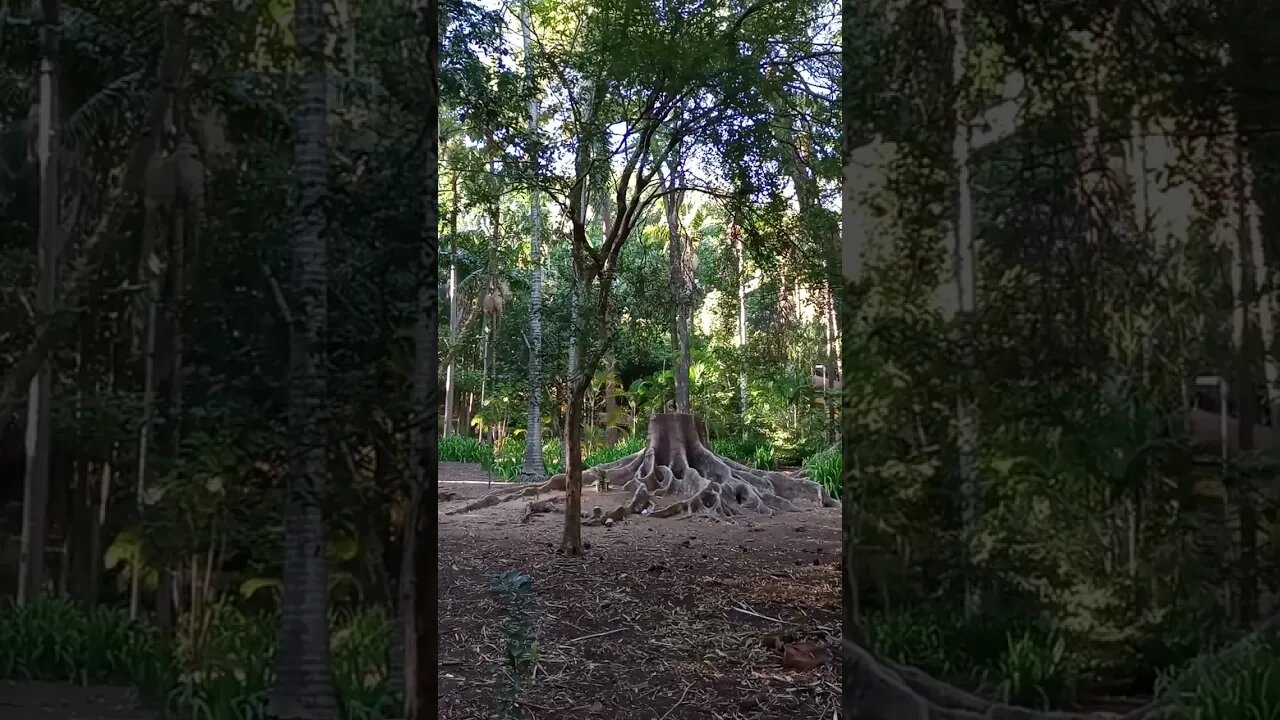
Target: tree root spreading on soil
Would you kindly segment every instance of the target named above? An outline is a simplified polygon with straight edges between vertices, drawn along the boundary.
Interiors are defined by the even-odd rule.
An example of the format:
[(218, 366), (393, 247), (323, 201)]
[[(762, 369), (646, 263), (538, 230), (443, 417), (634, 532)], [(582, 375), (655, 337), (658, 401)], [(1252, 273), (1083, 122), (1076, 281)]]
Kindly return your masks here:
[[(1174, 708), (1167, 702), (1157, 700), (1124, 714), (1044, 711), (1012, 706), (983, 698), (929, 676), (921, 671), (878, 658), (856, 643), (846, 640), (843, 644), (846, 664), (843, 692), (856, 694), (851, 701), (857, 717), (863, 720), (1167, 720), (1173, 716)], [(1280, 633), (1280, 614), (1274, 616), (1233, 647), (1265, 637), (1273, 637)], [(1233, 651), (1230, 646), (1224, 653)]]
[[(703, 516), (723, 521), (747, 513), (767, 515), (841, 505), (823, 486), (801, 476), (752, 468), (714, 454), (708, 447), (705, 423), (691, 414), (656, 414), (650, 417), (646, 449), (610, 463), (583, 470), (583, 485), (590, 483), (603, 493), (613, 486), (631, 494), (629, 501), (606, 512), (597, 506), (583, 524), (588, 525), (613, 524), (634, 513), (662, 518)], [(446, 514), (453, 515), (491, 507), (511, 500), (567, 489), (567, 476), (559, 473), (543, 483), (522, 485), (497, 491)], [(527, 507), (524, 522), (534, 513), (550, 511), (540, 500)], [(683, 498), (659, 508), (654, 500), (669, 496)]]

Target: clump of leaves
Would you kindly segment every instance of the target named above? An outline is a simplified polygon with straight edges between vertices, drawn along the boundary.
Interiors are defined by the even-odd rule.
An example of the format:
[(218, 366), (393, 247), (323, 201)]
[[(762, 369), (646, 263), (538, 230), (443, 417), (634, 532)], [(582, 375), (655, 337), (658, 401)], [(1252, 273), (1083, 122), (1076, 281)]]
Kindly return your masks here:
[(1059, 706), (1068, 700), (1075, 676), (1064, 637), (1056, 632), (1041, 638), (1027, 631), (1016, 637), (1009, 635), (1007, 649), (992, 671), (999, 697), (1008, 704), (1047, 710)]
[(523, 463), (525, 444), (523, 439), (512, 436), (508, 436), (501, 439), (493, 449), (493, 458), (490, 470), (505, 482), (514, 481)]
[(548, 475), (555, 475), (565, 472), (564, 461), (565, 456), (563, 442), (558, 439), (553, 439), (545, 442), (543, 446), (543, 458), (546, 471)]
[[(190, 614), (179, 618), (173, 642), (168, 644), (154, 627), (128, 617), (125, 611), (106, 607), (85, 607), (63, 598), (50, 598), (0, 613), (0, 678), (134, 687), (144, 699), (164, 706), (170, 716), (222, 720), (255, 720), (264, 717), (267, 694), (274, 680), (274, 661), (278, 644), (279, 616), (273, 612), (246, 613), (229, 604), (218, 603), (196, 620)], [(331, 615), (331, 642), (335, 677), (345, 717), (355, 720), (393, 717), (398, 705), (388, 675), (391, 626), (384, 613), (364, 610)]]
[(776, 469), (777, 465), (774, 448), (769, 442), (761, 440), (718, 440), (712, 442), (712, 451), (721, 456), (743, 464), (766, 470)]
[(912, 609), (900, 612), (870, 614), (865, 618), (864, 625), (869, 645), (879, 655), (897, 662), (914, 666), (931, 675), (951, 675), (963, 668), (963, 660), (957, 648), (949, 642), (948, 633), (944, 628), (943, 618), (921, 609)]
[(809, 479), (822, 485), (832, 496), (837, 498), (841, 497), (841, 476), (842, 468), (841, 451), (839, 445), (833, 445), (812, 455), (805, 459), (802, 466)]
[(584, 463), (584, 468), (588, 468), (609, 463), (641, 451), (645, 446), (644, 438), (632, 437), (611, 447), (602, 447), (596, 449), (586, 456)]
[(439, 439), (438, 448), (438, 460), (442, 462), (476, 463), (487, 467), (493, 462), (493, 450), (487, 445), (476, 438), (457, 435), (450, 435)]
[(0, 678), (95, 684), (127, 685), (136, 688), (144, 697), (155, 698), (161, 697), (173, 680), (173, 658), (169, 648), (155, 629), (130, 619), (125, 611), (99, 606), (86, 608), (65, 598), (48, 598), (20, 607), (8, 607), (0, 616)]
[(1164, 673), (1157, 683), (1156, 694), (1174, 703), (1176, 718), (1188, 720), (1226, 720), (1238, 718), (1257, 718), (1264, 720), (1280, 717), (1280, 645), (1273, 639), (1254, 638), (1221, 651), (1207, 653), (1177, 669)]

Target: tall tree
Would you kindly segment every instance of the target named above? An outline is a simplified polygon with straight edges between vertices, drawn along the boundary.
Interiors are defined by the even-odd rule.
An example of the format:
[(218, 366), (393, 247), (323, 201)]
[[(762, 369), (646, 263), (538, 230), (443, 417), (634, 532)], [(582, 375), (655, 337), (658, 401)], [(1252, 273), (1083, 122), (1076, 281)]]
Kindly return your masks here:
[[(426, 164), (424, 240), (422, 250), (423, 267), (419, 283), (416, 326), (416, 354), (414, 380), (414, 417), (412, 451), (414, 490), (411, 518), (413, 568), (412, 623), (405, 648), (412, 648), (406, 659), (405, 716), (407, 720), (426, 720), (433, 700), (431, 693), (437, 669), (433, 660), (437, 653), (437, 591), (434, 550), (437, 533), (437, 516), (435, 506), (438, 484), (437, 464), (438, 420), (436, 411), (438, 399), (438, 254), (439, 74), (439, 10), (437, 0), (428, 0), (421, 21), (426, 27), (427, 95), (425, 105)], [(424, 565), (431, 568), (424, 582), (417, 574)]]
[(280, 650), (276, 658), (276, 682), (269, 697), (267, 715), (274, 720), (336, 720), (339, 716), (329, 652), (327, 547), (323, 503), (327, 486), (327, 433), (329, 425), (327, 387), (328, 281), (325, 208), (328, 171), (327, 42), (323, 0), (297, 0), (294, 18), (295, 43), (302, 74), (294, 131), (294, 214), (290, 230), (289, 375), (288, 414), (289, 454), (285, 516), (285, 551)]
[[(48, 322), (54, 310), (58, 258), (60, 254), (60, 216), (58, 159), (60, 142), (57, 125), (58, 69), (58, 42), (61, 11), (59, 0), (42, 0), (41, 52), (36, 147), (40, 184), (38, 255), (38, 277), (36, 311), (41, 322)], [(51, 363), (45, 357), (29, 385), (26, 436), (26, 462), (18, 598), (19, 605), (31, 602), (41, 594), (44, 582), (44, 555), (50, 479), (51, 408), (53, 384)]]
[[(952, 283), (956, 293), (954, 309), (955, 316), (962, 321), (971, 318), (976, 308), (976, 260), (974, 251), (973, 214), (970, 161), (971, 149), (971, 128), (966, 121), (967, 107), (965, 88), (967, 77), (968, 50), (965, 0), (946, 0), (945, 9), (947, 28), (952, 44), (951, 63), (952, 120), (951, 167), (953, 184), (951, 207), (952, 216), (947, 228), (952, 264)], [(977, 426), (975, 403), (968, 390), (962, 390), (957, 403), (957, 439), (962, 502), (963, 529), (966, 543), (973, 543), (980, 511), (980, 489), (977, 484)], [(971, 577), (966, 573), (965, 611), (971, 615), (977, 614), (979, 595)], [(965, 358), (967, 367), (973, 367), (973, 358)]]
[[(542, 324), (541, 316), (542, 284), (541, 207), (537, 185), (530, 189), (530, 259), (531, 265), (529, 355), (528, 371), (529, 385), (528, 413), (524, 457), (520, 474), (521, 480), (536, 481), (544, 477), (546, 472), (542, 451), (541, 390), (541, 370)], [(532, 85), (534, 80), (531, 35), (532, 31), (528, 0), (521, 5), (521, 24), (527, 82)], [(535, 170), (539, 159), (536, 150), (539, 122), (539, 107), (536, 91), (531, 91), (529, 106), (530, 167)]]
[(683, 160), (678, 142), (672, 150), (663, 198), (668, 235), (670, 288), (673, 301), (673, 321), (672, 330), (675, 364), (673, 371), (675, 406), (677, 413), (690, 414), (690, 377), (691, 351), (689, 327), (690, 297), (692, 290), (688, 255), (681, 229), (681, 207), (684, 196), (683, 183)]

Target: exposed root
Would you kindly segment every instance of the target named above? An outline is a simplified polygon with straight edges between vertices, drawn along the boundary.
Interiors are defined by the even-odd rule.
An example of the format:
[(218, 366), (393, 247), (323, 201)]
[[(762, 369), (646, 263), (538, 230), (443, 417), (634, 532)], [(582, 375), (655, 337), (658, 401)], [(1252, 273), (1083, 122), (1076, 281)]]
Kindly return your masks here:
[[(845, 640), (844, 644), (845, 664), (844, 693), (851, 700), (856, 717), (869, 720), (1166, 720), (1174, 715), (1174, 709), (1169, 703), (1159, 700), (1121, 715), (1110, 713), (1079, 713), (1035, 710), (1012, 706), (980, 697), (935, 679), (916, 669), (902, 666), (876, 657), (856, 643)], [(1280, 634), (1280, 615), (1275, 615), (1234, 646), (1238, 649), (1244, 643)], [(1232, 647), (1222, 652), (1231, 653)]]
[(846, 641), (844, 647), (846, 668), (844, 690), (855, 711), (855, 716), (864, 720), (1156, 720), (1167, 716), (1167, 708), (1153, 704), (1122, 716), (1110, 713), (1079, 713), (1031, 710), (985, 699), (932, 678), (919, 671), (879, 660), (857, 644)]
[(566, 486), (565, 476), (558, 475), (544, 482), (533, 484), (524, 484), (506, 488), (490, 493), (463, 507), (452, 510), (445, 514), (449, 515), (455, 515), (494, 506), (508, 501), (553, 491), (564, 490)]
[(560, 506), (564, 501), (563, 496), (558, 496), (528, 503), (526, 506), (524, 514), (521, 519), (522, 524), (529, 522), (534, 514), (547, 513), (558, 511)]
[[(718, 455), (708, 449), (705, 425), (694, 416), (682, 414), (651, 415), (648, 428), (648, 443), (645, 450), (606, 465), (595, 467), (583, 473), (583, 482), (602, 486), (615, 485), (632, 494), (630, 500), (609, 513), (616, 520), (631, 514), (644, 514), (659, 517), (688, 517), (698, 515), (726, 519), (749, 513), (771, 515), (781, 512), (795, 512), (821, 507), (839, 507), (840, 503), (819, 484), (792, 474), (754, 469)], [(654, 500), (668, 496), (684, 498), (659, 508)]]
[[(663, 518), (701, 516), (724, 521), (747, 513), (769, 515), (841, 505), (821, 485), (796, 474), (755, 469), (717, 455), (709, 449), (704, 422), (688, 414), (660, 414), (651, 416), (648, 427), (648, 442), (644, 451), (583, 471), (583, 485), (592, 484), (600, 492), (607, 492), (612, 485), (631, 495), (628, 501), (606, 512), (598, 507), (583, 523), (587, 525), (605, 525), (620, 521), (629, 515), (640, 514)], [(523, 497), (567, 489), (567, 476), (561, 473), (542, 483), (503, 488), (446, 514), (453, 515), (486, 508)], [(668, 497), (680, 498), (659, 508), (657, 500)], [(527, 521), (530, 515), (544, 510), (527, 510), (521, 521)]]

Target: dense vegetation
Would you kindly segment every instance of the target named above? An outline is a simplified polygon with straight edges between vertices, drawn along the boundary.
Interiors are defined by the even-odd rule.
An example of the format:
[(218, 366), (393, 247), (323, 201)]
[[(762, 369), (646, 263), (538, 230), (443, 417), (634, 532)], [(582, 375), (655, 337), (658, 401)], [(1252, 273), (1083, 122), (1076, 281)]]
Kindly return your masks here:
[[(835, 7), (787, 1), (764, 9), (748, 3), (529, 2), (523, 7), (455, 1), (213, 3), (68, 0), (0, 6), (0, 452), (6, 505), (2, 589), (16, 599), (0, 616), (0, 677), (133, 685), (175, 715), (218, 719), (285, 715), (317, 688), (312, 717), (396, 717), (407, 684), (410, 714), (423, 711), (415, 647), (428, 635), (400, 570), (428, 548), (431, 461), (479, 462), (504, 479), (565, 471), (574, 362), (584, 369), (581, 455), (593, 467), (643, 448), (648, 415), (677, 409), (705, 419), (715, 453), (760, 468), (801, 467), (835, 491), (837, 340), (834, 281), (837, 163)], [(626, 143), (591, 173), (585, 247), (599, 247), (612, 226), (618, 252), (604, 304), (576, 270), (563, 158), (599, 149), (615, 119), (651, 126), (660, 142), (643, 152)], [(594, 79), (602, 87), (593, 122), (575, 125), (562, 77)], [(648, 192), (625, 207), (609, 202), (614, 185)], [(627, 151), (648, 167), (643, 183), (625, 173)], [(642, 112), (646, 93), (666, 98), (666, 115)], [(617, 332), (582, 336), (598, 319)], [(430, 41), (438, 8), (441, 43)], [(39, 441), (24, 453), (27, 427)]]
[(1069, 3), (885, 2), (844, 4), (845, 207), (844, 440), (848, 545), (852, 626), (862, 625), (863, 647), (992, 696), (1041, 707), (1097, 706), (1098, 695), (1159, 696), (1185, 718), (1265, 717), (1280, 711), (1280, 686), (1274, 680), (1274, 623), (1230, 664), (1214, 655), (1276, 612), (1278, 546), (1273, 531), (1280, 491), (1273, 435), (1280, 410), (1274, 316), (1277, 239), (1274, 53), (1274, 6), (1253, 2)]

